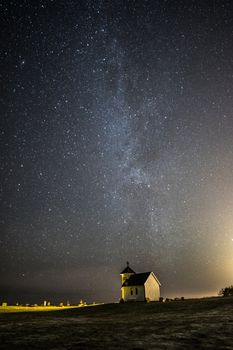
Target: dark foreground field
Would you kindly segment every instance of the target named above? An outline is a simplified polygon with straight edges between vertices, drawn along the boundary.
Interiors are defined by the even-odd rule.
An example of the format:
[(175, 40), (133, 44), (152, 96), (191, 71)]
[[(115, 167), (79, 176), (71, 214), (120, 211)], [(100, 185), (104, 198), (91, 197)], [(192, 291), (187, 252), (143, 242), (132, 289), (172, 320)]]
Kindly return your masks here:
[(60, 350), (71, 349), (188, 349), (233, 349), (233, 298), (214, 298), (206, 299), (179, 301), (167, 303), (131, 304), (112, 304), (53, 312), (4, 314), (0, 314), (0, 349), (15, 349), (19, 350), (40, 349), (56, 349)]

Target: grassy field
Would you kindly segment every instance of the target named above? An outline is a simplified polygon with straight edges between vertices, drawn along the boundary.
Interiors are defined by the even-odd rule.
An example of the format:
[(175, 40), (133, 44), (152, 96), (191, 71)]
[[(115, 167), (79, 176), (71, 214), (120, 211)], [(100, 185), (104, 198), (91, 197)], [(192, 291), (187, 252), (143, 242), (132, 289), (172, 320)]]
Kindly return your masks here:
[(55, 311), (59, 311), (67, 309), (77, 308), (77, 306), (61, 306), (63, 307), (57, 306), (32, 306), (34, 307), (28, 306), (11, 306), (1, 307), (0, 305), (0, 314), (4, 313), (15, 313), (22, 312), (20, 313), (31, 312), (42, 312)]
[(77, 349), (184, 349), (233, 349), (233, 298), (211, 298), (170, 302), (168, 303), (151, 303), (109, 304), (90, 307), (61, 310), (63, 311), (42, 312), (0, 313), (0, 349), (15, 349), (19, 350), (48, 349), (54, 350)]

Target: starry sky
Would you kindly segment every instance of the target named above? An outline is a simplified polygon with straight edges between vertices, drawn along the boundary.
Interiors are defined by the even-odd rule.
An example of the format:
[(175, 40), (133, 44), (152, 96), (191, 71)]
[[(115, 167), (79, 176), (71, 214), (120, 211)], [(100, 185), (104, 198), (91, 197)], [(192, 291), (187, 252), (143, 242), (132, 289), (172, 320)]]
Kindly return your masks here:
[(138, 272), (153, 271), (161, 282), (163, 296), (193, 296), (216, 295), (220, 288), (233, 283), (233, 26), (233, 1), (105, 0), (85, 1), (63, 0), (13, 1), (1, 1), (0, 100), (1, 109), (0, 128), (1, 159), (0, 186), (0, 300), (11, 302), (39, 302), (45, 299), (56, 302), (69, 300), (74, 303), (80, 300), (108, 302), (120, 299), (120, 274), (128, 259), (132, 268)]

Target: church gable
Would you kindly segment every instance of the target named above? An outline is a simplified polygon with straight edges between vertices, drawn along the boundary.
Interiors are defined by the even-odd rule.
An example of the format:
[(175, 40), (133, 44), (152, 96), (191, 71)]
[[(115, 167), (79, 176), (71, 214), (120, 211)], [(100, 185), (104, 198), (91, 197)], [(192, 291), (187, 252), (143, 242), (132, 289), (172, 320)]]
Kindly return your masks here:
[(145, 298), (146, 300), (155, 301), (157, 300), (158, 302), (160, 295), (160, 283), (156, 277), (153, 272), (152, 272), (148, 278), (145, 284)]
[(158, 284), (160, 287), (161, 285), (161, 284), (158, 279), (152, 271), (151, 274), (151, 275), (155, 280)]

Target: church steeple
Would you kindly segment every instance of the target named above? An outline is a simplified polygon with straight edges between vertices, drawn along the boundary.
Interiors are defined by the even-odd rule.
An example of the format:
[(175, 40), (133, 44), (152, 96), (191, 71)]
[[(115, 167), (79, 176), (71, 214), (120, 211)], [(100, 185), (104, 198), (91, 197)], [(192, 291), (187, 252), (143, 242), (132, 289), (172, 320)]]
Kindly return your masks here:
[(126, 264), (128, 265), (126, 267), (120, 274), (122, 278), (122, 286), (123, 284), (131, 275), (135, 274), (135, 272), (130, 268), (128, 260)]

